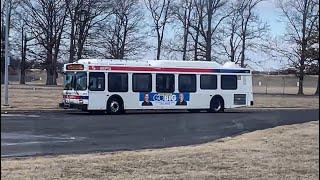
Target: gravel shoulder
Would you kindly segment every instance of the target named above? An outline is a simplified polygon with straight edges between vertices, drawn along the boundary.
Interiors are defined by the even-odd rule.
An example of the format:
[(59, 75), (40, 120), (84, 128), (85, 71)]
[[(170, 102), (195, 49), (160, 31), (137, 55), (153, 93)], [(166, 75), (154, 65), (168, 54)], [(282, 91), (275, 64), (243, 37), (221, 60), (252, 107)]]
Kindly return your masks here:
[(225, 138), (205, 144), (190, 146), (159, 149), (132, 151), (126, 151), (111, 153), (103, 153), (76, 155), (67, 155), (21, 158), (1, 158), (1, 178), (6, 179), (107, 179), (319, 179), (319, 121), (314, 121), (309, 123), (281, 126), (270, 129), (262, 130), (240, 135), (235, 137)]

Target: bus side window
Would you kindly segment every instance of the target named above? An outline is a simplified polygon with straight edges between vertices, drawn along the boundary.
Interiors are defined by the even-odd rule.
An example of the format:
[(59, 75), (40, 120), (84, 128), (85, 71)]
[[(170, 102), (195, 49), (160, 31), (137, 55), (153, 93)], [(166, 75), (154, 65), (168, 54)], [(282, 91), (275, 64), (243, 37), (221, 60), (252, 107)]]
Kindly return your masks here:
[(101, 72), (90, 72), (89, 75), (89, 90), (92, 91), (104, 91), (105, 89), (105, 73)]
[(175, 78), (174, 74), (156, 74), (156, 91), (162, 93), (173, 93), (175, 89)]
[(152, 76), (151, 74), (143, 73), (135, 73), (133, 74), (132, 75), (132, 88), (133, 92), (151, 92), (152, 90)]
[(178, 86), (179, 92), (196, 92), (196, 75), (192, 74), (180, 74), (178, 78), (179, 78)]
[(226, 90), (236, 90), (237, 88), (237, 79), (238, 81), (237, 75), (221, 75), (221, 89)]
[(203, 89), (208, 90), (212, 90), (213, 88), (213, 90), (217, 89), (217, 75), (211, 75), (207, 74), (209, 75), (200, 75), (200, 88)]
[(108, 91), (111, 92), (128, 92), (128, 74), (126, 73), (108, 73)]

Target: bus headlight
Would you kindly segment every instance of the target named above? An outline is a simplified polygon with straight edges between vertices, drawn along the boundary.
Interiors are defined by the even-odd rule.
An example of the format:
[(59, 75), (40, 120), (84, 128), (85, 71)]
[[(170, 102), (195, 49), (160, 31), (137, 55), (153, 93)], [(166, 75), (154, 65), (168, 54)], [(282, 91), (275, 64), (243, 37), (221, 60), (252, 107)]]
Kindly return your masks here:
[(81, 98), (79, 101), (79, 104), (83, 104), (83, 100)]

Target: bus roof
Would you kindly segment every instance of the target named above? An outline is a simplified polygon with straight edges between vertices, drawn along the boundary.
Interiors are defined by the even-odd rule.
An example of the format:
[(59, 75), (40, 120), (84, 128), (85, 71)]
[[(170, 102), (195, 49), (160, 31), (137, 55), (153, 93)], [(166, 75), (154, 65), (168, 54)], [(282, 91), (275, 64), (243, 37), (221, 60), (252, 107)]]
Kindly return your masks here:
[(160, 67), (189, 68), (218, 68), (222, 69), (226, 68), (239, 69), (244, 69), (236, 65), (232, 67), (230, 67), (230, 63), (229, 62), (228, 67), (224, 67), (224, 66), (216, 62), (198, 61), (188, 61), (168, 60), (133, 60), (113, 59), (81, 59), (77, 61), (74, 63), (78, 63), (86, 65), (84, 66), (91, 65), (98, 65), (107, 66), (111, 65), (120, 66), (133, 66), (154, 67)]

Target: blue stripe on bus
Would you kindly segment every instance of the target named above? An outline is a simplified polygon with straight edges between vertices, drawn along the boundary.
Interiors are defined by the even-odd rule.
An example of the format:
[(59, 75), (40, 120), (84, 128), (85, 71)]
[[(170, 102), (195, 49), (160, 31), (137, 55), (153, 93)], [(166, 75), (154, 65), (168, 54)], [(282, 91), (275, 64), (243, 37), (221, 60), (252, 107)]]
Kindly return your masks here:
[(89, 96), (81, 96), (80, 99), (89, 99)]

